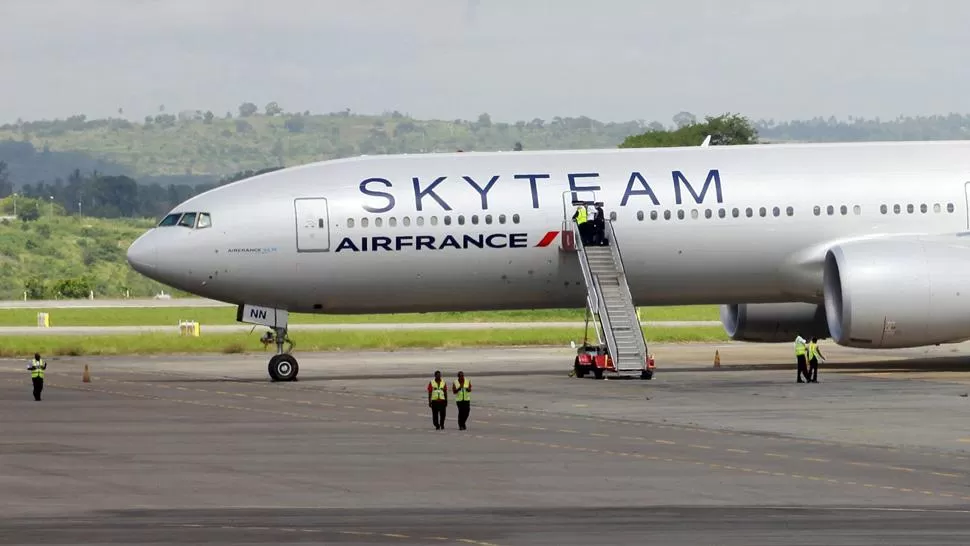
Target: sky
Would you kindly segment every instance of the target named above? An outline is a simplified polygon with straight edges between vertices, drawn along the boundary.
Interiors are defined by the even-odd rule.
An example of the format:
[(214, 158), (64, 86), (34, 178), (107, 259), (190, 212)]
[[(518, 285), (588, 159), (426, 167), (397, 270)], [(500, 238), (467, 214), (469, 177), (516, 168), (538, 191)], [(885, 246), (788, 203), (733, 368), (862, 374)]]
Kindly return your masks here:
[(274, 100), (288, 111), (380, 113), (394, 109), (422, 119), (473, 119), (487, 111), (495, 122), (584, 115), (604, 121), (655, 120), (668, 124), (675, 113), (686, 110), (700, 116), (736, 111), (753, 119), (803, 119), (817, 116), (894, 118), (899, 115), (970, 113), (970, 73), (965, 62), (970, 46), (970, 2), (939, 0), (265, 0), (1, 0), (0, 123), (84, 114), (89, 118), (119, 116), (137, 120), (160, 111), (211, 110), (221, 116), (248, 100), (261, 107)]

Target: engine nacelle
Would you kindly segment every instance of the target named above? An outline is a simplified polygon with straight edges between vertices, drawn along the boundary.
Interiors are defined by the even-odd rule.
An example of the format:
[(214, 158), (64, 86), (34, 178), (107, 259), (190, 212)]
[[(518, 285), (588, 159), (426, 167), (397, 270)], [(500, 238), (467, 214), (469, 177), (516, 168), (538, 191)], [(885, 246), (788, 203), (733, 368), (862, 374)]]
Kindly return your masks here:
[(960, 236), (892, 238), (850, 242), (838, 245), (827, 252), (823, 276), (826, 317), (833, 340), (844, 346), (871, 348), (899, 348), (958, 342), (970, 339), (970, 239)]
[(721, 321), (727, 333), (732, 340), (755, 342), (793, 342), (796, 336), (800, 335), (807, 340), (816, 337), (820, 339), (829, 337), (824, 308), (820, 305), (793, 302), (793, 303), (747, 304), (722, 305), (720, 311)]

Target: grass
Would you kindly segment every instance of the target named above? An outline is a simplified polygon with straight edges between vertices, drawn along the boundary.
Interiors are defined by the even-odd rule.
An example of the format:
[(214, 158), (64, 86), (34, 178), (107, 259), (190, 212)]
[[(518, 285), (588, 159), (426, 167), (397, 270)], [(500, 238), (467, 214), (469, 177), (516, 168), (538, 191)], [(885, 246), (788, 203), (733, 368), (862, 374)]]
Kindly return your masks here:
[[(141, 326), (174, 325), (180, 320), (192, 320), (204, 325), (235, 324), (236, 309), (232, 307), (210, 308), (111, 308), (67, 309), (16, 309), (0, 310), (0, 326), (36, 326), (38, 312), (48, 312), (51, 326)], [(543, 321), (583, 321), (584, 310), (563, 309), (541, 310), (447, 313), (425, 313), (374, 315), (327, 315), (297, 314), (291, 315), (290, 322), (294, 324), (323, 323), (391, 323), (438, 322), (520, 322)], [(660, 307), (641, 307), (641, 321), (688, 321), (719, 320), (718, 307), (704, 306)]]
[[(126, 335), (85, 336), (37, 336), (5, 337), (0, 348), (0, 357), (13, 358), (27, 358), (36, 352), (49, 356), (128, 355), (136, 354), (239, 353), (260, 353), (271, 354), (272, 347), (265, 349), (259, 341), (259, 331), (254, 333), (204, 334), (197, 338), (158, 333)], [(364, 349), (385, 350), (421, 348), (498, 347), (527, 346), (568, 346), (571, 341), (581, 341), (582, 328), (531, 328), (527, 329), (500, 329), (461, 331), (443, 331), (439, 330), (370, 332), (352, 331), (301, 332), (296, 338), (295, 353), (317, 351), (360, 350)], [(719, 326), (693, 328), (652, 328), (645, 330), (649, 342), (686, 342), (727, 341), (727, 337)]]

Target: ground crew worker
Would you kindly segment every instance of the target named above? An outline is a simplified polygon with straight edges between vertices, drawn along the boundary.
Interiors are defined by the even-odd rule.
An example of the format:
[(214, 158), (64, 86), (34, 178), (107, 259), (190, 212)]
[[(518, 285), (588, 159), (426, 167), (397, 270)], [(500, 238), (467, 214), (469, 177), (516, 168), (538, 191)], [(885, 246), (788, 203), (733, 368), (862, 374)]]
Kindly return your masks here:
[(442, 379), (440, 371), (435, 371), (433, 380), (427, 386), (428, 394), (429, 406), (432, 410), (433, 423), (436, 430), (443, 430), (444, 428), (447, 404), (447, 386)]
[(595, 234), (594, 239), (594, 244), (602, 246), (607, 244), (605, 233), (605, 214), (603, 210), (602, 203), (596, 203), (595, 208), (595, 216), (593, 222), (594, 230)]
[(28, 365), (27, 370), (31, 372), (31, 377), (33, 385), (33, 394), (35, 401), (41, 401), (41, 393), (43, 389), (44, 383), (45, 372), (47, 365), (41, 358), (39, 354), (35, 353), (33, 361)]
[(576, 222), (578, 226), (581, 240), (584, 245), (589, 243), (589, 238), (588, 233), (589, 229), (587, 207), (582, 204), (577, 206), (577, 208), (572, 218)]
[(825, 359), (818, 348), (818, 342), (817, 337), (813, 337), (811, 341), (808, 345), (808, 350), (809, 372), (807, 376), (808, 381), (812, 383), (818, 383), (817, 377), (818, 361), (820, 358), (824, 363)]
[(460, 430), (466, 430), (466, 424), (470, 409), (470, 393), (472, 389), (470, 381), (464, 376), (463, 371), (459, 371), (456, 379), (453, 385), (453, 392), (456, 396), (456, 404), (458, 408), (458, 422)]
[(806, 379), (809, 379), (807, 367), (806, 353), (807, 351), (806, 340), (799, 335), (797, 335), (794, 344), (794, 346), (798, 369), (797, 380), (798, 383), (805, 383), (802, 379), (803, 375)]

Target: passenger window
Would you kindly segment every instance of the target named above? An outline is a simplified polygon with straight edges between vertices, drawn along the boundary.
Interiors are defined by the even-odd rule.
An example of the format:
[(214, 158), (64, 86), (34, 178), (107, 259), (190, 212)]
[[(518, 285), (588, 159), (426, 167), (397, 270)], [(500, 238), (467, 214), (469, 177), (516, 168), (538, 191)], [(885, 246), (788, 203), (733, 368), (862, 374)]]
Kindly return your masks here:
[(947, 212), (949, 213), (953, 213), (955, 209), (954, 204), (952, 203), (948, 203), (947, 206)]
[(489, 214), (484, 217), (485, 224), (491, 225), (492, 223), (492, 215)]
[(765, 207), (761, 207), (759, 210), (759, 215), (762, 217), (766, 217), (767, 213), (767, 211)]
[(786, 213), (789, 217), (793, 216), (794, 212), (793, 207), (790, 206), (786, 208)]
[(406, 216), (402, 218), (402, 222), (403, 226), (410, 226), (411, 222), (411, 221), (410, 217)]
[(751, 218), (753, 215), (753, 209), (749, 207), (745, 209), (746, 217)]
[(377, 227), (382, 227), (383, 223), (383, 218), (381, 217), (376, 217), (374, 220), (374, 226)]
[(512, 218), (512, 222), (515, 224), (517, 224), (520, 222), (520, 218), (519, 214), (513, 214)]
[(880, 206), (880, 210), (881, 214), (887, 214), (888, 210), (887, 206), (884, 204)]
[(211, 218), (209, 213), (200, 213), (197, 228), (200, 229), (211, 227)]
[(177, 225), (179, 217), (181, 216), (181, 213), (174, 213), (168, 215), (159, 222), (158, 227), (166, 227), (173, 226)]
[(936, 213), (940, 213), (941, 211), (941, 209), (940, 204), (936, 203), (938, 204), (934, 204), (934, 212)]
[(848, 213), (848, 209), (846, 205), (842, 205), (840, 208), (840, 212), (842, 215), (846, 215)]
[(735, 208), (732, 211), (732, 216), (735, 218), (739, 217), (740, 212), (739, 209)]
[(457, 219), (459, 225), (464, 225), (465, 223), (465, 217), (462, 215), (458, 215)]
[(390, 217), (388, 221), (389, 228), (390, 227), (396, 227), (396, 217)]
[(685, 214), (683, 210), (681, 209), (682, 210), (678, 210), (677, 213), (678, 219), (682, 220), (685, 218)]
[(191, 228), (195, 227), (196, 213), (191, 212), (183, 214), (181, 218), (178, 223), (179, 226)]
[(423, 226), (424, 224), (424, 217), (422, 216), (418, 216), (420, 217), (416, 217), (415, 221), (417, 226)]
[(830, 206), (827, 206), (826, 211), (828, 215), (833, 215), (834, 213), (834, 208), (832, 205), (828, 205)]
[(652, 210), (654, 211), (651, 211), (650, 216), (651, 220), (657, 220), (658, 218), (658, 213), (656, 210)]
[(821, 207), (816, 205), (813, 210), (815, 216), (819, 216), (821, 213)]
[(914, 213), (914, 205), (912, 204), (908, 204), (907, 207), (907, 213), (911, 214)]
[(692, 219), (697, 219), (699, 216), (698, 210), (696, 209), (692, 209), (691, 211), (691, 215)]
[(477, 225), (479, 223), (479, 219), (478, 215), (472, 215), (471, 218), (471, 222), (473, 225)]
[(506, 217), (504, 214), (500, 214), (498, 218), (500, 224), (505, 224), (506, 222)]
[(899, 214), (901, 212), (901, 208), (899, 204), (895, 204), (893, 207), (893, 210), (895, 214)]
[(708, 219), (712, 218), (713, 214), (713, 213), (712, 209), (708, 209), (710, 208), (706, 209), (705, 210), (705, 218)]
[(858, 205), (854, 205), (853, 210), (854, 214), (856, 215), (860, 215), (861, 213), (861, 207)]
[(369, 223), (369, 222), (368, 218), (362, 218), (360, 221), (360, 226), (363, 228), (367, 228)]
[(720, 208), (718, 211), (718, 217), (721, 218), (725, 218), (726, 214), (726, 210), (724, 208)]
[(927, 205), (924, 203), (920, 205), (920, 210), (923, 214), (927, 213)]
[(664, 210), (664, 219), (666, 220), (670, 220), (671, 218), (671, 211), (669, 210)]
[(779, 207), (773, 207), (772, 212), (773, 212), (773, 216), (777, 217), (780, 216), (780, 211)]
[(643, 211), (637, 211), (636, 217), (638, 221), (643, 221), (644, 217)]
[(353, 228), (355, 224), (355, 222), (353, 218), (348, 218), (347, 221), (347, 227), (349, 228)]
[(436, 216), (432, 216), (431, 218), (430, 216), (430, 224), (434, 226), (434, 225), (438, 225), (438, 219)]
[(444, 225), (451, 225), (451, 217), (447, 215), (444, 218), (443, 216)]

